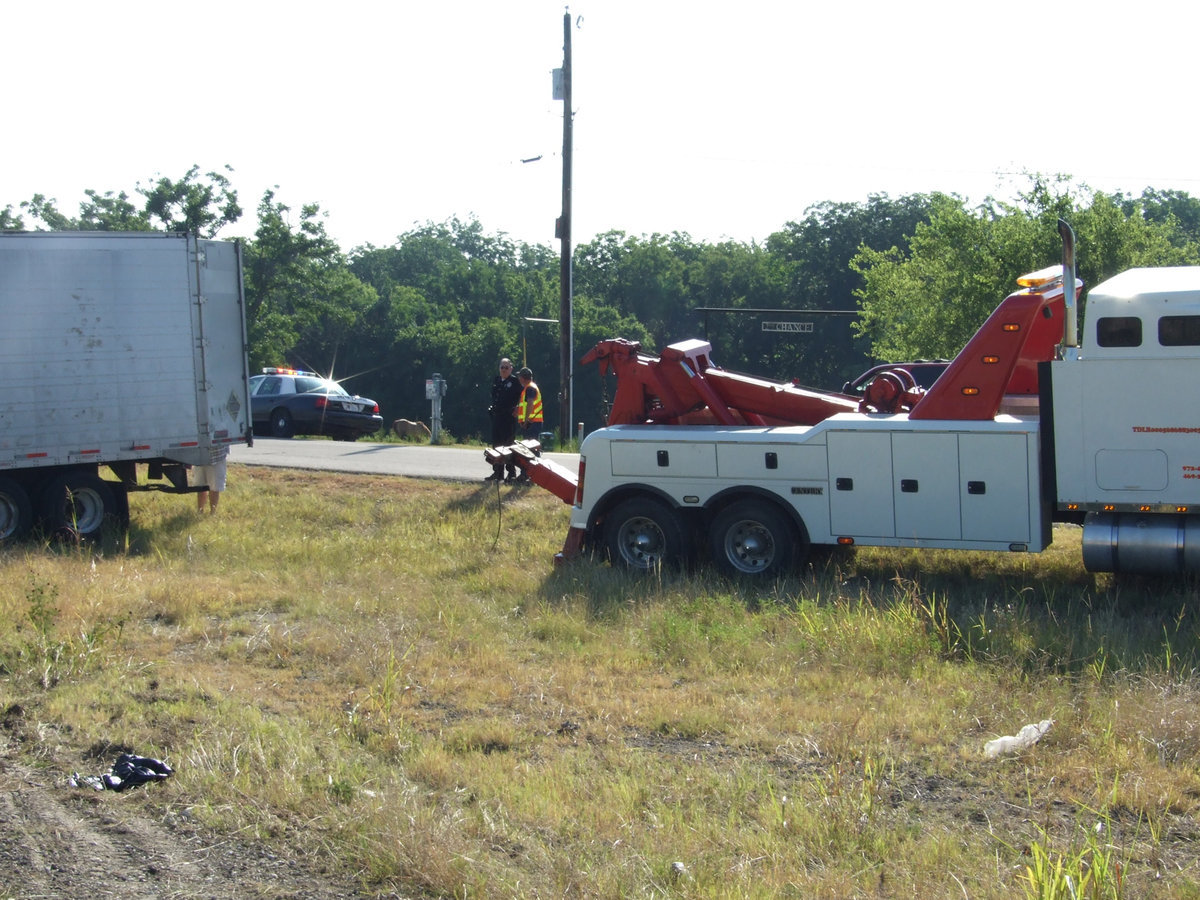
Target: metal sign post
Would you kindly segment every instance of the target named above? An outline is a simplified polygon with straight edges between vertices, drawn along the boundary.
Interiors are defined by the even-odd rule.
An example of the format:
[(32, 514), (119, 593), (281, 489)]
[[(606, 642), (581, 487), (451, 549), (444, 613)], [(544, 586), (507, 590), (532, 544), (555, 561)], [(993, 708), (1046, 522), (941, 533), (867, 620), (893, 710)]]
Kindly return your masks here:
[(432, 401), (431, 418), (431, 442), (436, 444), (439, 439), (442, 425), (442, 399), (446, 392), (447, 383), (439, 373), (434, 373), (431, 378), (426, 380), (426, 398)]

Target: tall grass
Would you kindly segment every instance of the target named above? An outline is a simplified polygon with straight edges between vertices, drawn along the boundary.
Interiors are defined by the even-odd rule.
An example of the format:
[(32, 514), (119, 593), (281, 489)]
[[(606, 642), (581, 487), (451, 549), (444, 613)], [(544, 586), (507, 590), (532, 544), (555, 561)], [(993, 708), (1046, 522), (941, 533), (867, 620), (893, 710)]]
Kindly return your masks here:
[[(232, 467), (219, 515), (198, 517), (187, 498), (136, 494), (129, 538), (96, 548), (30, 544), (0, 550), (0, 705), (19, 751), (63, 772), (85, 767), (104, 747), (168, 758), (178, 775), (146, 793), (163, 807), (182, 807), (214, 830), (252, 834), (283, 852), (315, 854), (358, 875), (365, 893), (442, 896), (901, 897), (1200, 897), (1195, 817), (1200, 789), (1199, 645), (1193, 584), (1087, 576), (1079, 565), (1079, 533), (1064, 529), (1044, 556), (865, 550), (821, 558), (808, 573), (751, 588), (702, 571), (635, 578), (593, 560), (552, 567), (567, 524), (563, 504), (540, 490)], [(984, 759), (984, 741), (1050, 717), (1056, 724), (1036, 746), (1018, 755)]]

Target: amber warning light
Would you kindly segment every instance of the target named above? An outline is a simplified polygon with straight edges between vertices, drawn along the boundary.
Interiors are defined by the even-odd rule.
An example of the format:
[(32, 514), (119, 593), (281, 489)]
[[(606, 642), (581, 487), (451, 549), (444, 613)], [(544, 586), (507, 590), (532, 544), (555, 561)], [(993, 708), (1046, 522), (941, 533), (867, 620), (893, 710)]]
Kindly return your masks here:
[(1020, 276), (1017, 280), (1018, 286), (1033, 290), (1041, 290), (1061, 283), (1063, 278), (1062, 267), (1059, 263), (1037, 271)]

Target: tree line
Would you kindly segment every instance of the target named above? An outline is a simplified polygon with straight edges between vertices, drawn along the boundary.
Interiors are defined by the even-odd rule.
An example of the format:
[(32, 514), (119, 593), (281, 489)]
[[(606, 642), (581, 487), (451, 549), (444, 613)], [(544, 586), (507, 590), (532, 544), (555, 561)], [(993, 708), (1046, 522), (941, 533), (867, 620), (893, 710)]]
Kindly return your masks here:
[[(1146, 188), (1139, 196), (1096, 192), (1065, 177), (1032, 175), (1016, 202), (986, 201), (971, 207), (954, 194), (871, 195), (862, 203), (817, 203), (762, 242), (697, 242), (684, 232), (636, 236), (614, 229), (576, 247), (573, 256), (574, 355), (577, 360), (598, 341), (616, 336), (639, 341), (650, 354), (676, 341), (700, 336), (713, 344), (713, 361), (726, 369), (833, 390), (873, 362), (952, 357), (1023, 274), (1061, 259), (1056, 222), (1063, 217), (1076, 228), (1079, 276), (1090, 285), (1132, 266), (1200, 265), (1200, 201), (1181, 191)], [(558, 430), (559, 354), (559, 311), (559, 256), (550, 246), (523, 243), (485, 230), (477, 219), (431, 222), (398, 235), (392, 246), (341, 248), (327, 232), (319, 203), (290, 209), (268, 189), (258, 201), (254, 233), (238, 235), (244, 213), (229, 170), (204, 172), (195, 166), (178, 179), (156, 178), (127, 193), (86, 191), (75, 215), (61, 211), (57, 200), (39, 195), (0, 210), (0, 230), (182, 230), (243, 242), (250, 369), (286, 364), (335, 376), (350, 390), (379, 401), (385, 419), (428, 419), (425, 380), (439, 372), (449, 384), (443, 403), (443, 427), (460, 440), (486, 435), (489, 385), (502, 355), (532, 368), (546, 398), (547, 429)], [(589, 431), (604, 423), (613, 386), (575, 364), (573, 415)]]

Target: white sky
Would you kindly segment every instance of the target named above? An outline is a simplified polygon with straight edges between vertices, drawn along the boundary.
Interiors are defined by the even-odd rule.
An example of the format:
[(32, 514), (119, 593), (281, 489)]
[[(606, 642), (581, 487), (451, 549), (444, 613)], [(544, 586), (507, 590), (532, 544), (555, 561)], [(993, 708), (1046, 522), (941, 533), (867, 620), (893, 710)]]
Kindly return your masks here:
[[(696, 4), (650, 0), (577, 0), (571, 4), (574, 79), (574, 244), (613, 228), (636, 235), (683, 230), (698, 240), (761, 240), (822, 200), (862, 202), (872, 193), (953, 192), (973, 201), (1010, 194), (1022, 171), (1069, 174), (1097, 189), (1139, 193), (1146, 186), (1200, 193), (1194, 19), (1189, 4), (1151, 0), (1126, 4), (1016, 0), (1006, 3), (765, 0)], [(293, 209), (314, 201), (328, 214), (327, 230), (346, 250), (366, 242), (384, 246), (417, 224), (476, 215), (486, 232), (554, 246), (553, 223), (561, 208), (562, 103), (551, 99), (551, 70), (562, 65), (564, 4), (555, 0), (344, 0), (340, 1), (46, 2), (5, 5), (2, 209), (42, 192), (74, 215), (86, 189), (130, 193), (161, 174), (176, 180), (194, 163), (206, 171), (232, 165), (231, 179), (249, 215), (269, 186)], [(250, 220), (221, 236), (251, 233)]]

